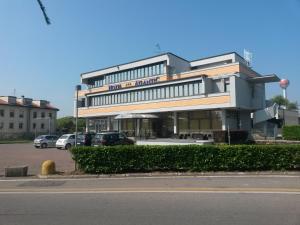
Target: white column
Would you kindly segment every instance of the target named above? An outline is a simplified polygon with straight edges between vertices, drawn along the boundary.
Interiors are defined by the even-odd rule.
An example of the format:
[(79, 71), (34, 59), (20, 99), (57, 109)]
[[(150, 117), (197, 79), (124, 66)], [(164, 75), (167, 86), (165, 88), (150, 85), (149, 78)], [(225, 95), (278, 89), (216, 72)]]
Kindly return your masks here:
[(87, 118), (85, 119), (86, 125), (85, 130), (87, 134), (89, 131), (89, 119)]
[(173, 127), (174, 131), (174, 134), (177, 134), (178, 132), (178, 123), (177, 112), (173, 112), (173, 121), (174, 129)]
[(224, 109), (223, 108), (221, 114), (222, 126), (222, 130), (226, 130), (227, 128), (226, 114), (226, 110)]
[(136, 136), (139, 137), (140, 135), (140, 119), (136, 119)]
[(107, 117), (107, 131), (110, 131), (110, 117)]

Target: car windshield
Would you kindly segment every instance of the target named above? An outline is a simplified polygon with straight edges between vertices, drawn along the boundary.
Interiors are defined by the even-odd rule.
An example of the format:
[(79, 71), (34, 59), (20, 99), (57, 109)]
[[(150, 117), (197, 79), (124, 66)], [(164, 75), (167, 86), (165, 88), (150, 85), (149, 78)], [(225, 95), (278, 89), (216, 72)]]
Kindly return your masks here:
[(36, 137), (36, 139), (42, 139), (46, 137), (43, 135), (39, 135), (41, 136)]
[(67, 139), (68, 137), (68, 135), (63, 135), (59, 138), (62, 139)]

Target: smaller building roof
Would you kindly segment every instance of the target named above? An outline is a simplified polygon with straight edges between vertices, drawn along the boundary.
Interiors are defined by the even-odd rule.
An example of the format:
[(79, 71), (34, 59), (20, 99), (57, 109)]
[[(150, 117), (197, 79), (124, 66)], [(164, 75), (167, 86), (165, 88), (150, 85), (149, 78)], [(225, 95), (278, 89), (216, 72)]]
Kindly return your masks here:
[[(34, 102), (32, 102), (29, 104), (25, 104), (21, 101), (18, 101), (21, 99), (17, 99), (15, 102), (11, 103), (2, 98), (2, 100), (0, 97), (0, 105), (14, 106), (23, 107), (28, 107), (35, 108), (46, 109), (55, 110), (59, 111), (59, 109), (55, 107), (48, 102), (46, 105), (42, 106), (42, 107)], [(6, 96), (0, 96), (3, 97), (8, 97)]]

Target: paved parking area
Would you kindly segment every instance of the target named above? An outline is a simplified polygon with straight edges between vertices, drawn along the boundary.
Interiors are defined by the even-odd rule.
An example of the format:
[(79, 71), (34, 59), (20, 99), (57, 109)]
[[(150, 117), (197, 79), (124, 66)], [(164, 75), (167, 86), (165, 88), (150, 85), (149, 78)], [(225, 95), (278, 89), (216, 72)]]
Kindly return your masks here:
[(35, 175), (39, 174), (42, 162), (46, 160), (51, 160), (55, 161), (56, 165), (56, 170), (62, 172), (69, 172), (73, 171), (75, 166), (70, 154), (69, 151), (63, 150), (57, 150), (56, 148), (38, 149), (35, 148), (32, 143), (28, 143), (24, 144), (0, 144), (0, 176), (4, 176), (5, 167), (11, 166), (15, 166), (28, 165), (29, 167), (29, 175)]

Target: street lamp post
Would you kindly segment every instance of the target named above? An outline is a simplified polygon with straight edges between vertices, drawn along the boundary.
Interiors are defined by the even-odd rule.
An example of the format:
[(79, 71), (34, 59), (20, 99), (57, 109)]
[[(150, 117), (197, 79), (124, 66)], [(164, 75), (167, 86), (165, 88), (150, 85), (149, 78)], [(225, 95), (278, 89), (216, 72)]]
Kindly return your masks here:
[(76, 92), (76, 96), (75, 111), (76, 111), (75, 114), (75, 146), (77, 146), (77, 141), (78, 125), (78, 91), (82, 90), (81, 89), (81, 85), (76, 85), (76, 89), (75, 87)]

